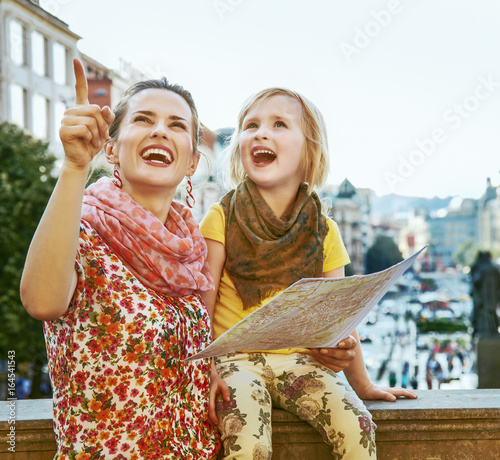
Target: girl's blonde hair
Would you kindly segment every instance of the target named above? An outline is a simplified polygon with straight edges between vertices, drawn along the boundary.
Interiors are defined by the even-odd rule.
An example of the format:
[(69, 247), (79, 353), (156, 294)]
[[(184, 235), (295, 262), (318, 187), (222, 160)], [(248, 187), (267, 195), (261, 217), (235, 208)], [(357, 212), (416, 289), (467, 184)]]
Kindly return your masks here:
[(235, 187), (245, 179), (246, 175), (242, 165), (239, 144), (239, 138), (242, 131), (243, 121), (249, 110), (255, 105), (273, 96), (281, 95), (289, 97), (299, 102), (302, 109), (302, 131), (305, 137), (304, 156), (302, 164), (303, 181), (309, 184), (309, 193), (322, 187), (327, 178), (329, 170), (329, 158), (326, 128), (322, 114), (315, 105), (299, 93), (285, 88), (273, 87), (261, 91), (253, 95), (243, 104), (238, 116), (238, 124), (231, 138), (230, 144), (227, 149), (230, 156), (229, 169), (229, 181), (231, 186)]

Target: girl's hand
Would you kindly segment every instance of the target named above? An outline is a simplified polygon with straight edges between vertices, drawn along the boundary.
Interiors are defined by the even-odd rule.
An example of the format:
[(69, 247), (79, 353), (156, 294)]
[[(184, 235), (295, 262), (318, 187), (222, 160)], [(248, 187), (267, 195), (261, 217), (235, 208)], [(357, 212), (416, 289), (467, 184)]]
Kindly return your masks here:
[(337, 348), (315, 348), (311, 349), (312, 356), (320, 363), (324, 366), (338, 373), (349, 367), (349, 366), (355, 357), (355, 349), (357, 342), (355, 338), (350, 336), (340, 342)]
[(389, 387), (376, 385), (370, 382), (365, 387), (357, 388), (353, 388), (358, 396), (360, 398), (364, 400), (384, 400), (392, 402), (396, 401), (397, 397), (403, 397), (412, 399), (416, 399), (418, 397), (417, 394), (411, 391), (404, 388), (396, 387)]
[(77, 58), (73, 60), (76, 83), (75, 84), (76, 106), (67, 110), (64, 115), (59, 133), (65, 153), (65, 162), (79, 169), (83, 169), (87, 168), (94, 157), (102, 148), (109, 136), (109, 128), (114, 118), (114, 114), (108, 106), (102, 109), (96, 105), (89, 105), (88, 98), (88, 85), (83, 66)]
[(219, 376), (215, 366), (215, 364), (212, 359), (210, 382), (209, 408), (208, 415), (209, 422), (213, 425), (218, 425), (218, 420), (216, 410), (216, 396), (221, 393), (223, 400), (228, 403), (230, 402), (230, 391), (225, 381)]

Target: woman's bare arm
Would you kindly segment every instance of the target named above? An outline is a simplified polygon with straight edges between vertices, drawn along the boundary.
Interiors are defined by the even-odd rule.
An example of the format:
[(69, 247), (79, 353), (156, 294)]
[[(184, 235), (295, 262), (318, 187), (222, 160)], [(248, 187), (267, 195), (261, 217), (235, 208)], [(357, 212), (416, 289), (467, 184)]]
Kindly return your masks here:
[(58, 318), (67, 310), (76, 286), (77, 278), (74, 262), (78, 247), (80, 219), (82, 200), (91, 160), (101, 149), (108, 136), (109, 125), (115, 117), (108, 107), (103, 109), (89, 105), (87, 99), (88, 89), (83, 67), (79, 61), (74, 61), (76, 84), (76, 107), (66, 111), (59, 131), (65, 154), (65, 159), (55, 188), (37, 228), (29, 248), (22, 276), (20, 289), (22, 302), (30, 315), (41, 320), (52, 320)]

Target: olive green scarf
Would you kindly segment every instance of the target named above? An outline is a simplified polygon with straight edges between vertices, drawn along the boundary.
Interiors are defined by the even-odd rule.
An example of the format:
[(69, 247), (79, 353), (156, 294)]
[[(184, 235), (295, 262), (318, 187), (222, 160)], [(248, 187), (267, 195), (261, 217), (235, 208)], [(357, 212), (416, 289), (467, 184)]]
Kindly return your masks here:
[(262, 197), (255, 184), (248, 178), (221, 199), (226, 221), (225, 237), (226, 259), (225, 266), (242, 300), (244, 309), (257, 305), (272, 294), (277, 293), (303, 278), (323, 277), (323, 243), (327, 230), (326, 218), (321, 212), (321, 203), (316, 193), (308, 194), (307, 184), (302, 184), (299, 188), (292, 212), (282, 219), (277, 216)]

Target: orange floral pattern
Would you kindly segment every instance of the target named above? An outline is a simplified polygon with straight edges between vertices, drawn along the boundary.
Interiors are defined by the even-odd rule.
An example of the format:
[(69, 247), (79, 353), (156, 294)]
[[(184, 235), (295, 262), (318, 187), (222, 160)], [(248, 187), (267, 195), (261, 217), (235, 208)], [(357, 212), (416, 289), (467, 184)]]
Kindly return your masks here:
[(149, 459), (156, 458), (209, 459), (217, 453), (219, 446), (218, 434), (207, 419), (210, 361), (206, 360), (184, 362), (180, 361), (208, 345), (210, 338), (209, 316), (199, 296), (170, 297), (145, 287), (114, 254), (90, 225), (82, 221), (80, 232), (80, 249), (76, 264), (79, 278), (75, 296), (67, 313), (59, 321), (43, 322), (54, 398), (54, 426), (58, 443), (57, 459)]

